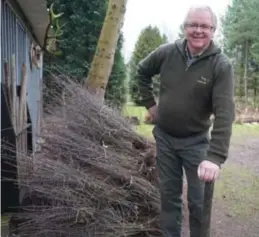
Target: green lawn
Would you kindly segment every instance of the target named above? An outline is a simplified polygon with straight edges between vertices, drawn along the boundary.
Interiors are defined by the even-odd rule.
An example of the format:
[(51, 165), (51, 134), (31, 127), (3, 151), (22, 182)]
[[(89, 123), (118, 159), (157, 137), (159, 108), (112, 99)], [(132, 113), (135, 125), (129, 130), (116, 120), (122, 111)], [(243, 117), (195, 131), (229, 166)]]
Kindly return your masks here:
[(137, 132), (144, 136), (148, 137), (149, 138), (153, 138), (152, 133), (153, 125), (148, 125), (143, 123), (146, 112), (146, 110), (144, 107), (140, 107), (132, 105), (127, 105), (124, 110), (124, 115), (127, 116), (134, 116), (138, 117), (139, 121), (140, 121), (140, 125), (136, 127)]
[(8, 218), (9, 220), (8, 216), (1, 216), (1, 221), (2, 225), (6, 225), (8, 222)]
[(226, 207), (229, 214), (234, 217), (239, 217), (248, 218), (254, 214), (259, 212), (259, 177), (249, 170), (239, 165), (231, 164), (226, 164), (222, 169), (220, 178), (217, 181), (215, 187), (215, 196), (217, 200), (222, 202)]
[(7, 216), (1, 216), (1, 236), (4, 237), (9, 235), (7, 235), (8, 231), (8, 223), (9, 217)]

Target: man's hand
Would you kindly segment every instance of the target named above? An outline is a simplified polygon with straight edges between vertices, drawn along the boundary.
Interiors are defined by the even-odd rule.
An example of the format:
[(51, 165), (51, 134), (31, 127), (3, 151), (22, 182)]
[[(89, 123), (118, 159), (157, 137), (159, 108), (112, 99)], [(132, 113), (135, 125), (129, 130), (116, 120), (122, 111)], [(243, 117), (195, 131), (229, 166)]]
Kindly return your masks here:
[(202, 180), (206, 182), (209, 182), (214, 181), (218, 178), (220, 170), (220, 167), (216, 164), (212, 162), (205, 160), (202, 162), (201, 162), (198, 168), (198, 177)]
[(154, 124), (156, 122), (157, 112), (157, 105), (153, 105), (155, 106), (150, 107), (148, 110), (150, 117), (151, 122)]

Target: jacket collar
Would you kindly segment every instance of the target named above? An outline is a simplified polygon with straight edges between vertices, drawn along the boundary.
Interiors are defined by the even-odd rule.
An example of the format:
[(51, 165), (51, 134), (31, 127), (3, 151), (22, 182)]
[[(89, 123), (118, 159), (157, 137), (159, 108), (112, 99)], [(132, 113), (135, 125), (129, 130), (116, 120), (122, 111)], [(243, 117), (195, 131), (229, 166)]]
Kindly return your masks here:
[[(221, 52), (221, 50), (212, 40), (208, 48), (202, 52), (198, 55), (195, 56), (195, 58), (202, 58), (216, 54), (222, 53)], [(179, 39), (175, 42), (178, 49), (182, 54), (185, 58), (188, 58), (188, 56), (187, 41), (186, 39)]]

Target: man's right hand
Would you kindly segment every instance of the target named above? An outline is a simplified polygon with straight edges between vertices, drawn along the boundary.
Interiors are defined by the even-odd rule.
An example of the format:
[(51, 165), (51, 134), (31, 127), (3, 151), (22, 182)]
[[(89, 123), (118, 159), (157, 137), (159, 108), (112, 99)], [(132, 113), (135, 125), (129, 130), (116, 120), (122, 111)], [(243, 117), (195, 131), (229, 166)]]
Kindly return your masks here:
[(150, 117), (151, 123), (154, 124), (156, 123), (157, 115), (157, 105), (153, 105), (155, 106), (150, 107), (148, 110)]

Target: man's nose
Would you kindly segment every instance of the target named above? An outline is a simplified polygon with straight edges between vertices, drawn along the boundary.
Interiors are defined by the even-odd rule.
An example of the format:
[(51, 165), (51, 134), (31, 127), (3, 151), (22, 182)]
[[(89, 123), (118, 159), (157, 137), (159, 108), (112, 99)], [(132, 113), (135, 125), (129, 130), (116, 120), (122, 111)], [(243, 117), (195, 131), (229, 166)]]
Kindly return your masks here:
[(197, 26), (195, 30), (196, 32), (201, 33), (202, 31), (201, 27), (199, 26)]

